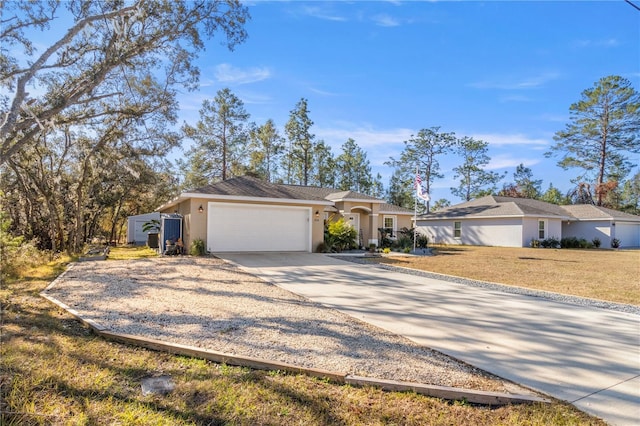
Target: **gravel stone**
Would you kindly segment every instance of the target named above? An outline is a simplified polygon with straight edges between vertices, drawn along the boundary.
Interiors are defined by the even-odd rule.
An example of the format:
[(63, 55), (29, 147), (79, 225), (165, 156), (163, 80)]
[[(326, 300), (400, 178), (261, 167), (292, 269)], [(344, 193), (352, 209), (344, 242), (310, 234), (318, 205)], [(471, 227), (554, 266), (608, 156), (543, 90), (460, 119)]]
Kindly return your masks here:
[(91, 320), (113, 332), (129, 334), (238, 355), (374, 378), (417, 382), (426, 384), (511, 393), (517, 388), (521, 394), (529, 392), (525, 389), (450, 357), (311, 301), (262, 280), (214, 257), (196, 257), (185, 256), (152, 258), (127, 261), (85, 262), (75, 264), (46, 291), (47, 295), (60, 301), (76, 311), (86, 320)]

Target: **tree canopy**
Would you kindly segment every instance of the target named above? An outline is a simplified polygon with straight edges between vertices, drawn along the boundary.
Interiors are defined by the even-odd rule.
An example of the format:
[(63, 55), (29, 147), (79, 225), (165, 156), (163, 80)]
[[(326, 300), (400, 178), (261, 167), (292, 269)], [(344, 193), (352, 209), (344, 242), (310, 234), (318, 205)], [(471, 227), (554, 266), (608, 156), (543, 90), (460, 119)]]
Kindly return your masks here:
[[(456, 142), (455, 133), (440, 132), (440, 127), (432, 127), (427, 129), (421, 129), (416, 136), (412, 135), (410, 139), (404, 142), (404, 148), (398, 161), (392, 158), (386, 164), (394, 166), (398, 169), (398, 177), (402, 176), (402, 181), (409, 182), (412, 186), (416, 171), (420, 175), (426, 187), (426, 192), (430, 193), (433, 182), (444, 177), (441, 172), (439, 160), (444, 156), (451, 152)], [(429, 201), (426, 208), (429, 212)], [(403, 201), (407, 196), (402, 196)]]
[[(192, 65), (198, 51), (205, 47), (201, 35), (210, 37), (219, 32), (225, 34), (227, 46), (232, 48), (246, 38), (244, 25), (249, 16), (246, 8), (237, 1), (181, 0), (148, 0), (123, 3), (87, 0), (80, 2), (1, 2), (0, 86), (4, 89), (1, 96), (2, 114), (0, 121), (0, 165), (40, 136), (67, 126), (116, 115), (140, 120), (151, 109), (162, 111), (168, 120), (175, 120), (175, 85), (195, 88), (198, 81), (198, 70)], [(70, 27), (44, 51), (38, 53), (28, 33), (60, 25), (63, 16), (72, 18)], [(66, 8), (66, 14), (59, 10), (62, 3)]]
[(453, 169), (455, 173), (454, 178), (460, 178), (459, 186), (451, 189), (452, 193), (466, 201), (495, 192), (497, 183), (501, 180), (503, 176), (496, 172), (487, 171), (485, 168), (490, 162), (490, 158), (488, 155), (488, 143), (484, 141), (475, 139), (470, 137), (463, 137), (457, 141), (455, 151), (463, 159), (463, 163)]
[(525, 198), (536, 199), (540, 197), (542, 180), (534, 179), (532, 170), (522, 163), (517, 166), (513, 176), (514, 182), (503, 185), (503, 189), (497, 195), (519, 198)]
[(336, 173), (338, 177), (338, 184), (337, 188), (343, 190), (351, 190), (363, 193), (370, 193), (373, 185), (373, 178), (371, 174), (371, 167), (365, 151), (357, 145), (355, 140), (349, 138), (342, 146), (342, 153), (335, 159), (336, 167)]
[(586, 179), (594, 183), (596, 203), (602, 205), (607, 193), (621, 181), (632, 168), (627, 155), (640, 153), (640, 93), (634, 89), (630, 81), (619, 76), (602, 77), (593, 87), (582, 92), (581, 99), (570, 106), (570, 121), (564, 129), (557, 132), (554, 138), (556, 142), (546, 156), (560, 155), (558, 165), (564, 169), (575, 168), (582, 170), (575, 181), (580, 184)]
[(186, 170), (184, 188), (192, 188), (212, 183), (239, 175), (244, 174), (250, 130), (248, 122), (249, 116), (244, 107), (244, 103), (227, 88), (218, 91), (213, 101), (207, 99), (203, 101), (199, 120), (194, 127), (186, 123), (183, 127), (183, 131), (186, 137), (191, 139), (196, 143), (186, 152), (187, 161), (181, 161), (182, 167)]
[(308, 102), (306, 98), (301, 98), (296, 105), (294, 109), (290, 111), (290, 117), (285, 126), (285, 131), (289, 142), (288, 151), (285, 158), (286, 164), (286, 182), (291, 184), (295, 183), (303, 185), (308, 185), (310, 180), (313, 163), (313, 158), (315, 147), (315, 135), (310, 130), (314, 123), (309, 117)]
[[(176, 91), (178, 87), (195, 88), (198, 82), (198, 69), (192, 65), (196, 56), (204, 46), (204, 39), (222, 32), (230, 49), (245, 39), (244, 24), (249, 17), (246, 8), (236, 1), (175, 0), (113, 1), (69, 1), (0, 2), (0, 87), (0, 191), (4, 191), (1, 207), (11, 220), (11, 232), (36, 242), (40, 248), (77, 252), (95, 236), (109, 241), (119, 239), (127, 216), (150, 211), (170, 198), (176, 191), (176, 180), (164, 156), (180, 143), (180, 135), (169, 127), (176, 122)], [(39, 30), (52, 35), (50, 45), (39, 52), (33, 38)]]

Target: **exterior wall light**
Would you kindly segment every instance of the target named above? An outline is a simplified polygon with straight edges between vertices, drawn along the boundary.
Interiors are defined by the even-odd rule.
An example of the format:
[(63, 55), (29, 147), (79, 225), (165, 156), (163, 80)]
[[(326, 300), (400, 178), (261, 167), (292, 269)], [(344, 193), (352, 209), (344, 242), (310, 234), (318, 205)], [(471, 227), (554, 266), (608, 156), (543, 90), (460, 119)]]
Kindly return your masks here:
[(198, 209), (199, 214), (200, 213), (203, 213), (204, 210), (202, 205), (200, 205)]

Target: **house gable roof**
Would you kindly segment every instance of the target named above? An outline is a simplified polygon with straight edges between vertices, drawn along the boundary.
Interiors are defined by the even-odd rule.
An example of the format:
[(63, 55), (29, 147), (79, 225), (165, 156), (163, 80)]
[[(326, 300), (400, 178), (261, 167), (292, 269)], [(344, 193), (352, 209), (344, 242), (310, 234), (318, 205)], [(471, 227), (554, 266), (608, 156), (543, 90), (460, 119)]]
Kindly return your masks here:
[(337, 202), (346, 201), (372, 203), (386, 206), (384, 211), (393, 211), (398, 214), (407, 213), (401, 207), (395, 206), (391, 207), (381, 199), (353, 191), (341, 191), (334, 188), (282, 184), (273, 183), (249, 176), (240, 176), (184, 192), (176, 199), (160, 207), (159, 210), (165, 209), (186, 199), (199, 197), (206, 198), (217, 198), (239, 200), (282, 202), (295, 201), (332, 206)]
[(313, 194), (305, 194), (287, 185), (276, 184), (248, 176), (242, 176), (219, 182), (189, 191), (186, 193), (193, 194), (220, 195), (227, 196), (267, 198), (278, 198), (294, 200), (322, 200), (322, 198), (313, 196)]
[(623, 220), (635, 222), (640, 222), (640, 216), (592, 205), (569, 205), (561, 206), (537, 200), (521, 198), (494, 196), (487, 196), (445, 208), (436, 212), (419, 216), (418, 220), (430, 220), (460, 218), (486, 218), (509, 217), (538, 217), (557, 218), (563, 220)]
[(640, 222), (640, 216), (635, 215), (603, 207), (587, 204), (583, 204), (579, 205), (570, 205), (562, 206), (562, 208), (570, 213), (574, 218), (581, 220), (616, 220), (623, 221)]
[(517, 217), (533, 216), (540, 217), (557, 217), (565, 220), (569, 218), (570, 214), (559, 206), (537, 200), (519, 198), (492, 196), (490, 195), (466, 202), (445, 208), (436, 212), (420, 216), (419, 219), (428, 220), (432, 219), (461, 218), (467, 217), (474, 218)]
[(387, 203), (382, 203), (384, 204), (380, 204), (380, 208), (379, 213), (382, 214), (393, 214), (410, 215), (414, 215), (414, 210), (407, 209), (403, 207)]

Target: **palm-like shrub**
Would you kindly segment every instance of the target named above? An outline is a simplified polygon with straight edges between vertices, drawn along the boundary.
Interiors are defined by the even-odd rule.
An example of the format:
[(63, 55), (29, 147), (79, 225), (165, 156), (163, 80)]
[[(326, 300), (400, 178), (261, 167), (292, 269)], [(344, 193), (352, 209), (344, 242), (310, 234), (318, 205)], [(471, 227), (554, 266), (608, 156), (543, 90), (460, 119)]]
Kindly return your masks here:
[(344, 250), (348, 250), (356, 247), (357, 230), (346, 222), (345, 222), (344, 218), (339, 218), (341, 219), (329, 223), (325, 232), (325, 243), (330, 251), (335, 251), (340, 252)]

